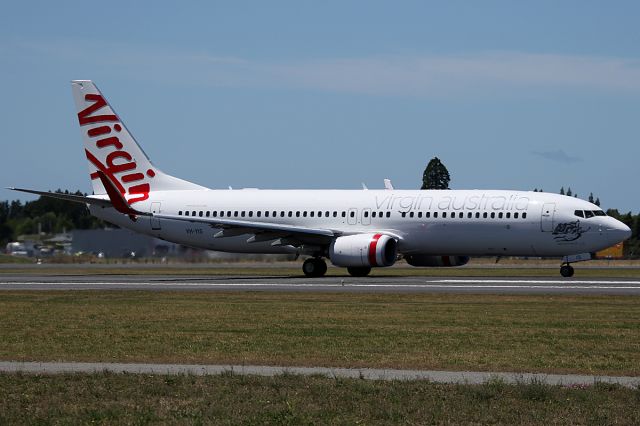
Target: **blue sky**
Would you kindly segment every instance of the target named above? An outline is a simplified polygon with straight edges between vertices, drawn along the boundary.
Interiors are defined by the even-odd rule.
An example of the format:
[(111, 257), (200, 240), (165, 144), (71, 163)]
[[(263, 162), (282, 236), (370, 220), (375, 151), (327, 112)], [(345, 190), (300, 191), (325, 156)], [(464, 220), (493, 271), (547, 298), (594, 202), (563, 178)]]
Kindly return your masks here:
[[(360, 188), (363, 181), (371, 188), (382, 187), (382, 179), (389, 177), (397, 188), (418, 188), (427, 160), (438, 155), (452, 174), (452, 188), (543, 189), (552, 193), (569, 186), (583, 199), (592, 191), (607, 208), (640, 211), (637, 183), (640, 148), (640, 2), (541, 1), (397, 2), (177, 2), (21, 2), (4, 3), (0, 23), (0, 119), (3, 153), (0, 157), (0, 185), (49, 189), (91, 190), (69, 84), (72, 79), (94, 79), (157, 166), (169, 173), (210, 187), (311, 188)], [(0, 199), (33, 199), (2, 189)]]

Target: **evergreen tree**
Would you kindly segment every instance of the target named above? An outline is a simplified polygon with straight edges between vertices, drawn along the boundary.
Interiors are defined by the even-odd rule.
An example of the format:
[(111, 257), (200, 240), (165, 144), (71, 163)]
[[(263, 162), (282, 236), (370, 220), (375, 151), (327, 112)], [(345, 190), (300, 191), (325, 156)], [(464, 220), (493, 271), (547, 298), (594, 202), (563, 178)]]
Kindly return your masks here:
[(565, 192), (564, 187), (561, 187), (560, 191), (560, 195), (565, 195)]
[(592, 203), (594, 203), (594, 197), (592, 192), (591, 192), (588, 198), (588, 201)]
[(572, 196), (573, 194), (570, 187), (568, 187), (566, 194), (568, 196)]
[(421, 189), (449, 189), (450, 176), (448, 170), (440, 160), (436, 156), (430, 160), (423, 173), (423, 183)]
[(598, 206), (600, 206), (600, 202), (599, 197), (597, 198), (596, 199), (594, 204)]

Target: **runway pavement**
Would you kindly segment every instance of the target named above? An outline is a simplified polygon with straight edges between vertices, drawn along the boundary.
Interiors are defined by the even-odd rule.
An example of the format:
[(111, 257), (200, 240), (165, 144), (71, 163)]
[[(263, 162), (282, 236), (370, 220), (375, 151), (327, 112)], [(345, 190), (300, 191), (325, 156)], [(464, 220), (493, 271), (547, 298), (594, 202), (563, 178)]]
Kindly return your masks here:
[(532, 294), (581, 294), (640, 295), (640, 279), (582, 279), (574, 277), (570, 279), (544, 278), (537, 279), (527, 278), (484, 277), (480, 278), (452, 278), (409, 276), (403, 277), (375, 277), (355, 278), (346, 276), (340, 277), (307, 278), (296, 276), (224, 276), (128, 275), (68, 275), (2, 274), (0, 278), (0, 290), (134, 290), (157, 291), (289, 291), (312, 292), (375, 292), (398, 293), (425, 293), (432, 292), (465, 293)]

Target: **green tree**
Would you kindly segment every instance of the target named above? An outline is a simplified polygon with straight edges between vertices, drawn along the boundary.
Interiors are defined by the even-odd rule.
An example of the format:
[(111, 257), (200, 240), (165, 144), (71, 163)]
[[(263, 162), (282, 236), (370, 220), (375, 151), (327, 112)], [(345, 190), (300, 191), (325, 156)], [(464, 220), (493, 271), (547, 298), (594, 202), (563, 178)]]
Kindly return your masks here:
[(600, 206), (601, 203), (600, 202), (599, 196), (598, 199), (597, 197), (594, 204), (598, 206)]
[(565, 192), (564, 187), (561, 187), (560, 192), (559, 191), (560, 195), (565, 195)]
[(568, 196), (572, 196), (573, 194), (570, 187), (568, 187), (566, 194)]
[(430, 160), (423, 173), (423, 183), (421, 189), (449, 189), (450, 176), (448, 170), (440, 160), (436, 156)]

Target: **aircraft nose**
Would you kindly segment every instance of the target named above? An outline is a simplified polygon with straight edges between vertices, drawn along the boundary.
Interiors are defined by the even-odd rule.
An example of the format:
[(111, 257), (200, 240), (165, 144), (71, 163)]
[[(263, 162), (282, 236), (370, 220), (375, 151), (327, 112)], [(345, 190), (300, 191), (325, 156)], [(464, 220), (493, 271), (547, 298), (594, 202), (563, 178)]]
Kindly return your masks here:
[(631, 237), (632, 233), (632, 232), (629, 226), (625, 225), (625, 224), (620, 222), (620, 227), (623, 234), (624, 240), (625, 240)]
[(631, 229), (625, 224), (620, 221), (616, 220), (615, 219), (615, 223), (613, 225), (611, 230), (617, 235), (620, 237), (620, 241), (626, 240), (627, 239), (631, 237), (632, 233)]

